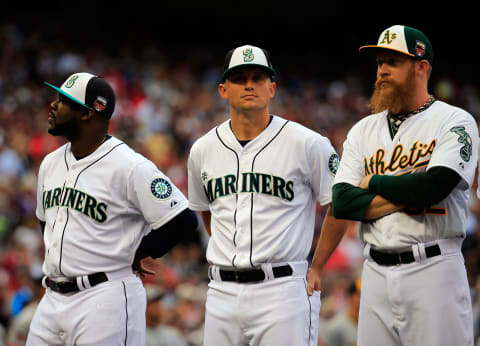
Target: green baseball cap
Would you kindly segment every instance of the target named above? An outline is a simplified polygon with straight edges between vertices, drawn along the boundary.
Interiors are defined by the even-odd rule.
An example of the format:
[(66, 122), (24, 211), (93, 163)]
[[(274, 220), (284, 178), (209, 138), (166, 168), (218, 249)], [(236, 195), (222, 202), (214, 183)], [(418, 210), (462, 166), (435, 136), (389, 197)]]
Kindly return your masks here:
[(359, 48), (360, 51), (366, 48), (386, 49), (396, 51), (410, 56), (419, 60), (427, 60), (432, 66), (433, 60), (433, 49), (430, 41), (424, 33), (417, 29), (408, 26), (398, 25), (394, 25), (384, 30), (381, 34), (376, 45), (364, 45)]

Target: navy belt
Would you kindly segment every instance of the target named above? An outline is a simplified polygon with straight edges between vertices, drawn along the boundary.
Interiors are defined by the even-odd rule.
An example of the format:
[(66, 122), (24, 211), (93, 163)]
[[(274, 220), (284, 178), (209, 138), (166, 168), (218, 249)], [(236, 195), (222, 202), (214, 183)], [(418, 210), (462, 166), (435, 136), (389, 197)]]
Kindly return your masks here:
[[(241, 283), (246, 283), (257, 282), (265, 280), (265, 272), (261, 269), (241, 270), (237, 271), (233, 270), (228, 270), (220, 269), (219, 274), (222, 281), (229, 281)], [(272, 268), (273, 274), (275, 278), (290, 276), (294, 273), (290, 265), (289, 264), (281, 266)]]
[[(79, 287), (78, 287), (76, 278), (70, 279), (69, 280), (55, 281), (52, 280), (47, 277), (45, 280), (46, 285), (51, 289), (56, 292), (63, 294), (74, 293), (80, 291)], [(103, 272), (98, 272), (100, 273), (91, 274), (87, 276), (91, 288), (92, 287), (108, 280), (107, 275)]]
[[(415, 258), (413, 252), (409, 251), (398, 253), (383, 252), (370, 248), (370, 257), (378, 264), (386, 266), (390, 266), (404, 264), (415, 262)], [(427, 259), (435, 256), (441, 255), (440, 245), (436, 244), (425, 248), (425, 252)]]

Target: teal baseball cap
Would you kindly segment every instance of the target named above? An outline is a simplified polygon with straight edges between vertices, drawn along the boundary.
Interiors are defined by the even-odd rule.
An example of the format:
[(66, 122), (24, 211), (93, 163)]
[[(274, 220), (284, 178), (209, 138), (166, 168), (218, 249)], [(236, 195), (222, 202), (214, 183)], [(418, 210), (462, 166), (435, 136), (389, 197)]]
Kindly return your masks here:
[(60, 87), (58, 87), (47, 82), (43, 83), (77, 104), (87, 108), (92, 109), (108, 118), (112, 116), (115, 106), (115, 97), (113, 89), (106, 81), (99, 77), (90, 73), (85, 72), (75, 73), (69, 76)]

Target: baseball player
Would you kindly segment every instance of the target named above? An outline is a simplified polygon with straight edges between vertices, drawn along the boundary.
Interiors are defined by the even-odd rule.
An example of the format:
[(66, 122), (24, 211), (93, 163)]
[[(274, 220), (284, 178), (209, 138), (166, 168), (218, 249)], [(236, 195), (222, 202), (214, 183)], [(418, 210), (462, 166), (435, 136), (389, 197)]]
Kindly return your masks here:
[[(360, 47), (376, 53), (377, 77), (370, 105), (374, 113), (355, 124), (347, 135), (340, 165), (333, 185), (333, 208), (335, 216), (360, 221), (360, 235), (365, 244), (358, 332), (358, 346), (409, 345), (462, 346), (473, 345), (472, 307), (461, 247), (465, 234), (470, 189), (474, 178), (478, 152), (478, 129), (474, 118), (464, 110), (437, 100), (428, 93), (428, 79), (432, 70), (433, 52), (431, 43), (422, 31), (406, 26), (396, 25), (383, 30), (377, 44)], [(326, 242), (322, 247), (335, 246), (335, 242)], [(329, 239), (328, 228), (324, 239)]]
[[(231, 119), (210, 130), (193, 144), (188, 161), (188, 188), (190, 208), (200, 212), (210, 237), (207, 250), (207, 259), (210, 264), (208, 274), (211, 279), (207, 296), (204, 339), (205, 346), (252, 345), (316, 345), (320, 304), (320, 270), (312, 266), (307, 275), (307, 257), (310, 251), (313, 237), (316, 201), (328, 206), (331, 201), (331, 187), (339, 159), (328, 139), (300, 125), (269, 113), (269, 102), (276, 92), (275, 73), (267, 52), (255, 46), (245, 45), (229, 51), (226, 56), (223, 80), (218, 89), (220, 96), (229, 102)], [(336, 221), (328, 207), (325, 223), (334, 229), (345, 229), (345, 221)]]
[(45, 293), (32, 320), (27, 342), (29, 346), (50, 345), (135, 345), (145, 345), (145, 316), (146, 298), (142, 282), (132, 271), (134, 256), (141, 274), (145, 272), (140, 259), (147, 256), (160, 257), (184, 234), (197, 228), (196, 214), (187, 208), (188, 202), (181, 192), (153, 163), (134, 151), (121, 141), (107, 133), (109, 121), (115, 107), (115, 95), (109, 84), (102, 79), (89, 73), (74, 73), (59, 88), (45, 83), (58, 92), (58, 99), (52, 102), (48, 122), (48, 131), (51, 135), (68, 137), (69, 142), (45, 157), (39, 170), (36, 214), (40, 221), (44, 235), (45, 255), (43, 267)]

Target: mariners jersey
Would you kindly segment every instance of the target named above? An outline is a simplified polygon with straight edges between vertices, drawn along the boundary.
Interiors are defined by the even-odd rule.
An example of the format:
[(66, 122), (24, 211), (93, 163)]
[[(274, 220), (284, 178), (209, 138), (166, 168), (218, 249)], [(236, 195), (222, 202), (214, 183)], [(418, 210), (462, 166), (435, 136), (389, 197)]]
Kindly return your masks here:
[(230, 121), (226, 121), (206, 134), (195, 142), (191, 149), (188, 163), (189, 203), (191, 210), (211, 211), (211, 236), (207, 250), (207, 259), (209, 263), (227, 267), (247, 268), (263, 263), (275, 263), (298, 260), (305, 260), (311, 248), (313, 238), (316, 200), (323, 205), (331, 203), (331, 188), (338, 163), (338, 157), (328, 139), (296, 123), (274, 116), (272, 121), (262, 133), (242, 147), (231, 130)]
[(124, 143), (112, 136), (90, 155), (79, 160), (72, 155), (70, 142), (45, 157), (40, 167), (38, 178), (37, 205), (36, 214), (39, 220), (45, 222), (44, 238), (45, 244), (45, 258), (43, 268), (45, 275), (52, 277), (66, 276), (70, 277), (99, 272), (111, 272), (129, 267), (142, 238), (151, 229), (157, 229), (188, 207), (188, 201), (182, 193), (153, 163), (134, 151)]
[(345, 142), (341, 161), (334, 183), (347, 183), (357, 186), (367, 174), (399, 175), (425, 171), (433, 167), (446, 167), (458, 173), (462, 179), (449, 196), (439, 203), (426, 208), (410, 209), (385, 216), (375, 221), (360, 223), (360, 233), (364, 241), (380, 248), (389, 249), (398, 249), (415, 243), (433, 241), (443, 238), (464, 237), (465, 233), (470, 189), (474, 179), (478, 150), (478, 129), (473, 117), (465, 111), (437, 100), (429, 108), (404, 120), (393, 139), (390, 135), (386, 112), (368, 116), (357, 123), (350, 131)]

